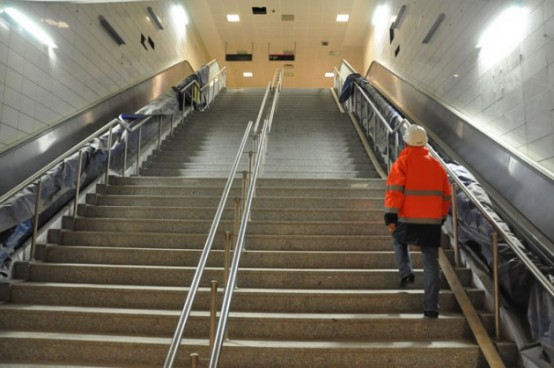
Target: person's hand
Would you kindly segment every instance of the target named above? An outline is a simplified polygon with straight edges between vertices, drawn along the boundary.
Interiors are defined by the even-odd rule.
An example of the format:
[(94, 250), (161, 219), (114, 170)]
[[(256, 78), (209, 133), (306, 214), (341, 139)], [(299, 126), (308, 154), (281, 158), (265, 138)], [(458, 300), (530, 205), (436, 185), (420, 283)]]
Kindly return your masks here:
[(388, 231), (389, 229), (390, 234), (394, 234), (393, 233), (396, 227), (396, 224), (395, 223), (391, 223), (387, 225)]

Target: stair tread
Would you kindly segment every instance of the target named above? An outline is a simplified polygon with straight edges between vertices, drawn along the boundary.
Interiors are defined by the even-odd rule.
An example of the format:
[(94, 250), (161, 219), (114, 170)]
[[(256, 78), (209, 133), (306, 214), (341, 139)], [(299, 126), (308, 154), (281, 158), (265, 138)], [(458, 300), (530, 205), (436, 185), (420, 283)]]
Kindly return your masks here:
[[(456, 348), (472, 348), (478, 346), (473, 342), (466, 339), (439, 340), (401, 341), (332, 341), (288, 340), (265, 340), (229, 339), (225, 341), (224, 346), (237, 347), (282, 348), (299, 349), (337, 349), (403, 349), (412, 347), (420, 349), (423, 348), (429, 349)], [(169, 337), (155, 337), (116, 335), (89, 334), (56, 332), (57, 333), (43, 332), (0, 331), (0, 339), (30, 339), (41, 340), (45, 339), (79, 341), (88, 341), (108, 344), (115, 343), (143, 343), (156, 344), (168, 346), (171, 340)], [(181, 345), (207, 345), (208, 339), (188, 338), (182, 338)]]
[[(370, 320), (381, 323), (389, 323), (403, 321), (416, 321), (427, 320), (421, 312), (407, 313), (323, 313), (275, 312), (230, 311), (229, 316), (232, 318), (247, 318), (277, 320), (286, 320), (297, 319), (310, 320), (314, 321), (319, 320), (330, 322), (344, 321), (353, 323), (357, 323), (363, 320)], [(55, 305), (57, 306), (29, 304), (4, 304), (0, 306), (0, 311), (19, 311), (27, 313), (39, 312), (43, 312), (63, 314), (71, 313), (104, 314), (114, 314), (134, 316), (138, 315), (151, 316), (180, 316), (181, 310), (155, 309), (133, 308), (115, 308)], [(439, 317), (441, 319), (466, 319), (460, 313), (442, 312)], [(190, 315), (193, 317), (209, 317), (210, 311), (197, 311), (193, 310)]]

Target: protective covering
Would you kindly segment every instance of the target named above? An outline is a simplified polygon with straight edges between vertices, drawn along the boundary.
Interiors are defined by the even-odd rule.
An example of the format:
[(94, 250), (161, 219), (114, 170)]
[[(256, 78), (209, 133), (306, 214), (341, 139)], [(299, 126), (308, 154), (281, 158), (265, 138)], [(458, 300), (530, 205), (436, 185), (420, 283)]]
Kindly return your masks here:
[[(38, 184), (33, 183), (22, 190), (10, 199), (0, 205), (0, 277), (8, 277), (11, 258), (13, 254), (29, 237), (32, 232), (32, 222), (35, 206)], [(138, 131), (131, 132), (132, 124), (122, 120), (112, 131), (112, 146), (108, 147), (108, 132), (92, 141), (82, 148), (81, 188), (85, 187), (96, 179), (105, 171), (109, 149), (111, 149), (110, 170), (121, 172), (123, 164), (123, 157), (126, 148), (128, 157), (132, 158), (136, 157), (137, 142), (139, 138)], [(78, 165), (78, 153), (75, 153), (44, 174), (41, 179), (42, 183), (42, 189), (40, 195), (40, 204), (39, 227), (43, 225), (66, 205), (75, 196), (76, 188), (76, 173)], [(140, 137), (142, 147), (158, 138), (160, 118), (163, 124), (169, 124), (182, 107), (183, 94), (182, 89), (198, 77), (194, 75), (187, 78), (169, 91), (163, 94), (133, 114), (141, 118), (152, 117), (149, 122), (142, 125)]]
[[(528, 324), (530, 336), (525, 337), (530, 343), (520, 347), (526, 367), (551, 367), (554, 363), (554, 300), (534, 278), (523, 263), (511, 249), (509, 245), (500, 239), (499, 244), (499, 274), (502, 297), (502, 307), (511, 311)], [(357, 116), (358, 121), (375, 147), (377, 152), (385, 162), (389, 156), (387, 152), (387, 130), (373, 119), (374, 112), (366, 103), (360, 103), (352, 85), (354, 81), (366, 92), (372, 102), (393, 130), (402, 122), (402, 117), (394, 108), (368, 81), (357, 74), (351, 74), (350, 83), (344, 83), (341, 95), (343, 102), (352, 98), (353, 113)], [(459, 188), (456, 194), (458, 213), (458, 229), (460, 246), (473, 253), (483, 261), (491, 272), (493, 266), (492, 237), (493, 228), (481, 213)], [(548, 266), (537, 256), (527, 249), (525, 245), (514, 235), (509, 227), (496, 213), (488, 195), (469, 171), (455, 162), (448, 161), (448, 166), (487, 210), (511, 239), (554, 284), (554, 268)], [(402, 126), (397, 132), (389, 136), (389, 144), (392, 148), (396, 139), (402, 149)], [(391, 149), (390, 159), (394, 161), (399, 153)], [(430, 146), (435, 146), (432, 141)]]

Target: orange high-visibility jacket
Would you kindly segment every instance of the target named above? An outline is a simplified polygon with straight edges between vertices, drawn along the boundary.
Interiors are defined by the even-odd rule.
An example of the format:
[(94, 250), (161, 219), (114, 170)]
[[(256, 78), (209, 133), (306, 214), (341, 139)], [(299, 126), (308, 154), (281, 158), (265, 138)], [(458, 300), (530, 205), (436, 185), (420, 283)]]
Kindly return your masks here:
[(400, 222), (420, 224), (441, 224), (442, 219), (447, 216), (450, 206), (450, 185), (445, 171), (437, 160), (430, 155), (428, 149), (424, 147), (410, 147), (403, 150), (392, 167), (386, 182), (385, 213), (396, 213)]

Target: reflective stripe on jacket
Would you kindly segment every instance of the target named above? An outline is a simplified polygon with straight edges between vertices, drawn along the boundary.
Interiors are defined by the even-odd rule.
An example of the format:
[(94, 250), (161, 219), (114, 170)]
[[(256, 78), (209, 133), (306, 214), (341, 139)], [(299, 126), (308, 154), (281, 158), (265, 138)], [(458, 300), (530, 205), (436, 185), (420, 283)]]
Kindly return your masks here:
[(385, 213), (397, 213), (399, 221), (408, 223), (425, 224), (441, 224), (442, 219), (447, 216), (450, 206), (450, 185), (445, 171), (437, 160), (433, 158), (425, 147), (407, 147), (402, 152), (392, 167), (387, 179), (385, 197)]

